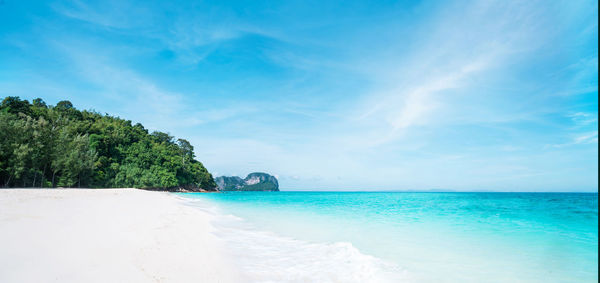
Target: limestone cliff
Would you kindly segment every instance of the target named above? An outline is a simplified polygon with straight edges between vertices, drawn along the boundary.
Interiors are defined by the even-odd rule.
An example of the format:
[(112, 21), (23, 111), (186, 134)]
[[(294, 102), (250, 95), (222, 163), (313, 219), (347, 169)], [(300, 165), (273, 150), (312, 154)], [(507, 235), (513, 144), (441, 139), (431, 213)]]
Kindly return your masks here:
[(273, 176), (266, 173), (256, 172), (254, 173), (250, 173), (245, 179), (235, 176), (227, 177), (229, 176), (223, 176), (215, 178), (215, 181), (220, 191), (279, 191), (277, 179)]

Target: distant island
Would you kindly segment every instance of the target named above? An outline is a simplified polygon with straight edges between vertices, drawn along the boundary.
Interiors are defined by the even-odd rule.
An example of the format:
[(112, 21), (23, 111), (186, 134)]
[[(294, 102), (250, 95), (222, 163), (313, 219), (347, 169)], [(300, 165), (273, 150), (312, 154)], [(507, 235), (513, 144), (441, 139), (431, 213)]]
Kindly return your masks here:
[(193, 146), (185, 139), (175, 139), (167, 133), (155, 131), (151, 133), (139, 123), (132, 125), (131, 121), (91, 111), (78, 111), (70, 101), (60, 101), (54, 106), (47, 105), (41, 98), (34, 99), (31, 103), (18, 97), (5, 97), (0, 105), (0, 187), (46, 187), (137, 188), (174, 191), (216, 191), (217, 186), (212, 176), (202, 164), (195, 159)]
[(244, 179), (237, 176), (221, 176), (214, 179), (220, 191), (279, 191), (279, 187), (277, 179), (273, 176), (266, 173), (256, 172), (255, 173), (251, 173)]

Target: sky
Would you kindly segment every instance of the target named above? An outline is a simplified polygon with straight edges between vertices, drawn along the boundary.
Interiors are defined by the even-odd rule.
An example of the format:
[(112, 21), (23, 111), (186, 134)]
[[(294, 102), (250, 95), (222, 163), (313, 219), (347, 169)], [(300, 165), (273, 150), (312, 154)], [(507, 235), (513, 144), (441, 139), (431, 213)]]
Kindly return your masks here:
[(0, 0), (0, 97), (42, 98), (49, 104), (68, 99), (79, 109), (93, 110), (142, 123), (147, 129), (163, 131), (192, 142), (197, 157), (213, 175), (242, 175), (257, 171), (276, 175), (283, 190), (418, 190), (495, 191), (598, 191), (598, 1), (157, 1), (34, 1)]

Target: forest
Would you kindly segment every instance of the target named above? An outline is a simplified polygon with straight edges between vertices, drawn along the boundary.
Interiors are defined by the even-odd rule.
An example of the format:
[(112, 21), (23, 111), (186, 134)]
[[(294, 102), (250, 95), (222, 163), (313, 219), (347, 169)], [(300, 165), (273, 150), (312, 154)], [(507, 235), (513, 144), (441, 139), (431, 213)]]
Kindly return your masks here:
[(185, 139), (175, 139), (167, 133), (155, 131), (150, 133), (139, 123), (132, 125), (132, 121), (90, 111), (76, 109), (70, 101), (59, 101), (55, 106), (47, 105), (40, 97), (31, 102), (10, 96), (3, 99), (0, 108), (0, 187), (66, 187), (111, 188), (131, 187), (148, 189), (197, 191), (202, 190), (215, 190), (216, 184), (212, 176), (202, 164), (195, 159), (193, 146)]

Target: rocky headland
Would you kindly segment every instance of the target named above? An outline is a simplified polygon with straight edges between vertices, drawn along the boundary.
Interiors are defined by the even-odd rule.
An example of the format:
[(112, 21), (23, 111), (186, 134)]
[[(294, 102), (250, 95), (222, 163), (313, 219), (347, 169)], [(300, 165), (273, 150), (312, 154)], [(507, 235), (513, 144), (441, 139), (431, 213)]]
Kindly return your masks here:
[(243, 179), (237, 176), (221, 176), (214, 179), (220, 191), (279, 191), (279, 187), (277, 179), (273, 176), (269, 174), (260, 172), (256, 172), (254, 173), (250, 173), (247, 177)]

